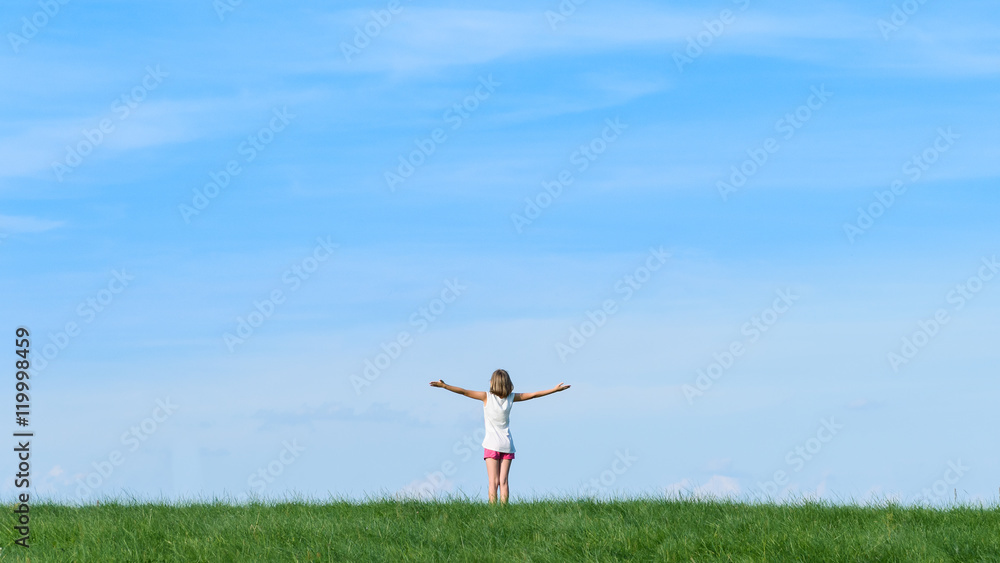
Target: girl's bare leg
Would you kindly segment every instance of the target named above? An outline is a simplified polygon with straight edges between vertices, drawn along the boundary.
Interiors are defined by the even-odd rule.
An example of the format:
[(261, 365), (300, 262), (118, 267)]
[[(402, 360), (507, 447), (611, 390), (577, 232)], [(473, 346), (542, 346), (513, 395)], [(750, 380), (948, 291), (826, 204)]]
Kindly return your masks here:
[(489, 458), (485, 459), (489, 482), (488, 488), (489, 500), (490, 503), (495, 503), (497, 499), (497, 490), (500, 479), (500, 468), (501, 464), (499, 460)]
[(509, 495), (508, 480), (508, 476), (512, 460), (510, 459), (503, 459), (499, 465), (499, 475), (498, 475), (500, 495), (501, 502), (506, 503), (508, 502)]

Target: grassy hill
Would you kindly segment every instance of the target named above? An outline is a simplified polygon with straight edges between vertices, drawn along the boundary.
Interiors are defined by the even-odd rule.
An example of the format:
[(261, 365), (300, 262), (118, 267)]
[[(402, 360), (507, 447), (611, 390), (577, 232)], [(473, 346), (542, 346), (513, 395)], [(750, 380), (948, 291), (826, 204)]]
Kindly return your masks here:
[(505, 506), (466, 501), (431, 502), (378, 500), (365, 503), (333, 502), (324, 504), (292, 502), (234, 506), (226, 503), (178, 504), (115, 503), (78, 507), (44, 503), (31, 507), (31, 548), (16, 547), (12, 518), (2, 531), (0, 560), (12, 561), (213, 561), (694, 561), (1000, 561), (1000, 507), (913, 508), (890, 505), (865, 507), (808, 503), (781, 505), (712, 501), (647, 499), (614, 501), (552, 500), (517, 502)]

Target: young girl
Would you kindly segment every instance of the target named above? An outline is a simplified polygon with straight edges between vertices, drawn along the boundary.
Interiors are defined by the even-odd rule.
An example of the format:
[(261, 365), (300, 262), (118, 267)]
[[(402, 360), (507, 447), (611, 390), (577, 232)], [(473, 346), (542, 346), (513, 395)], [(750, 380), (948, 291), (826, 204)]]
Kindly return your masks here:
[(509, 497), (508, 478), (510, 464), (514, 457), (515, 450), (509, 428), (509, 418), (512, 402), (524, 401), (562, 391), (571, 387), (562, 383), (551, 389), (530, 393), (512, 393), (513, 385), (507, 372), (499, 368), (491, 376), (489, 392), (473, 391), (447, 384), (442, 380), (430, 383), (431, 386), (445, 389), (483, 402), (486, 434), (483, 443), (489, 481), (489, 503), (495, 503), (497, 499), (497, 490), (499, 486), (501, 502), (506, 503)]

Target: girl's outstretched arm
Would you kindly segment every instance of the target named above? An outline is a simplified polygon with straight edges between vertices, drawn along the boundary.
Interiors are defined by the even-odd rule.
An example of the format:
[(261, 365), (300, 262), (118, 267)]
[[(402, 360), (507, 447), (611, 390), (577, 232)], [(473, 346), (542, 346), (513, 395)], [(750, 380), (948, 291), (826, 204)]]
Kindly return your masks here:
[(467, 390), (459, 387), (447, 384), (442, 380), (429, 382), (431, 386), (436, 387), (443, 388), (453, 392), (459, 394), (481, 401), (486, 401), (486, 392), (480, 391)]
[(541, 397), (568, 389), (571, 385), (564, 385), (561, 381), (557, 386), (551, 389), (542, 391), (526, 393), (516, 393), (514, 399), (515, 402), (529, 400), (535, 398)]

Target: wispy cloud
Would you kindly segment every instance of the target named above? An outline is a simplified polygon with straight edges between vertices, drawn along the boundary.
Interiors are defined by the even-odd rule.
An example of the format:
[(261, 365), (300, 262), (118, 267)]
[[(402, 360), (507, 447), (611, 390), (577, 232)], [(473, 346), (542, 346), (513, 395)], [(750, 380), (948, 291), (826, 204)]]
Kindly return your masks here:
[(102, 113), (60, 119), (8, 121), (9, 128), (18, 132), (0, 139), (0, 177), (23, 177), (52, 173), (53, 163), (63, 163), (70, 148), (87, 141), (84, 131), (95, 131), (102, 120), (108, 120), (115, 128), (102, 136), (99, 142), (85, 158), (112, 158), (139, 149), (245, 134), (256, 131), (269, 117), (268, 113), (273, 107), (291, 105), (320, 97), (317, 91), (303, 90), (283, 95), (279, 93), (253, 97), (217, 97), (143, 102), (122, 121), (109, 109)]
[(38, 218), (30, 216), (14, 216), (0, 215), (0, 230), (16, 233), (37, 233), (47, 231), (61, 227), (67, 224), (63, 221), (56, 221)]
[[(601, 53), (626, 49), (663, 53), (665, 67), (670, 66), (667, 48), (683, 50), (689, 39), (704, 31), (705, 21), (719, 16), (711, 10), (618, 5), (604, 9), (593, 6), (580, 10), (554, 32), (549, 26), (542, 10), (518, 11), (418, 8), (406, 8), (349, 63), (339, 52), (341, 43), (352, 44), (355, 25), (364, 25), (367, 14), (344, 12), (332, 13), (322, 20), (340, 38), (334, 45), (317, 51), (315, 59), (301, 63), (297, 70), (337, 72), (388, 72), (398, 76), (417, 75), (455, 65), (474, 65), (507, 60)], [(989, 47), (997, 38), (992, 29), (976, 26), (972, 35), (966, 34), (936, 47), (933, 58), (926, 57), (927, 41), (916, 26), (904, 30), (887, 45), (877, 27), (878, 15), (832, 6), (806, 14), (772, 14), (755, 7), (740, 12), (708, 50), (716, 54), (765, 57), (826, 64), (838, 67), (855, 67), (925, 73), (977, 74), (998, 72), (997, 57)]]
[(739, 495), (741, 491), (740, 485), (737, 479), (723, 475), (713, 475), (704, 483), (698, 484), (692, 480), (686, 478), (671, 484), (666, 487), (666, 492), (668, 496), (679, 495), (692, 495), (698, 498), (719, 498), (734, 497)]

